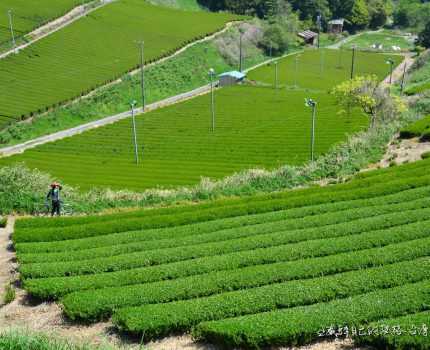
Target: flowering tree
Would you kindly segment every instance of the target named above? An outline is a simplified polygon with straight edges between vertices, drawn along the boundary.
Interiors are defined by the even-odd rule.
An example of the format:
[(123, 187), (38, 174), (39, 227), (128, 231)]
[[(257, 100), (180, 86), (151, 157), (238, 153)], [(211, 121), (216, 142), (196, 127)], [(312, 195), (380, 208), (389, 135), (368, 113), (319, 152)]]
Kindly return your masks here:
[(340, 114), (350, 114), (351, 109), (355, 108), (359, 108), (370, 117), (372, 128), (375, 124), (377, 116), (382, 120), (393, 118), (398, 113), (402, 113), (405, 109), (404, 104), (400, 98), (391, 96), (387, 90), (379, 86), (378, 78), (374, 75), (369, 75), (367, 76), (359, 76), (344, 82), (335, 87), (331, 92), (335, 96), (337, 105), (341, 106)]
[(371, 126), (375, 124), (377, 108), (378, 104), (377, 97), (378, 81), (377, 77), (373, 75), (367, 76), (360, 76), (344, 82), (335, 87), (331, 92), (335, 96), (337, 104), (342, 107), (340, 113), (349, 115), (352, 108), (359, 108), (371, 118)]

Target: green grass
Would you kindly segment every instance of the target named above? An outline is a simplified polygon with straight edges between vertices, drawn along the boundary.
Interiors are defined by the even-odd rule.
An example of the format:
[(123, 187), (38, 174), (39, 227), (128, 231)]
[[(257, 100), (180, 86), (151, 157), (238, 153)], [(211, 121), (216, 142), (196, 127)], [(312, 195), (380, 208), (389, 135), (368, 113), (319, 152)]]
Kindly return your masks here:
[[(307, 97), (312, 97), (318, 101), (316, 155), (326, 153), (333, 144), (345, 140), (347, 135), (363, 129), (367, 124), (367, 118), (357, 112), (349, 118), (339, 117), (333, 98), (327, 92), (331, 87), (347, 78), (349, 69), (345, 61), (343, 68), (337, 68), (338, 52), (334, 50), (323, 50), (325, 70), (320, 72), (320, 52), (307, 50), (300, 58), (302, 64), (300, 72), (299, 89), (274, 89), (269, 86), (263, 87), (241, 86), (222, 89), (216, 92), (216, 133), (211, 132), (211, 116), (209, 106), (209, 96), (204, 96), (173, 106), (158, 110), (137, 118), (138, 137), (142, 161), (140, 165), (135, 166), (130, 131), (130, 121), (127, 120), (77, 136), (30, 150), (21, 155), (1, 160), (1, 165), (24, 161), (29, 167), (44, 170), (70, 184), (78, 186), (83, 190), (101, 186), (122, 189), (142, 190), (159, 186), (169, 188), (199, 183), (202, 176), (218, 179), (242, 170), (253, 167), (272, 169), (285, 164), (300, 165), (310, 158), (310, 111), (305, 108), (303, 100)], [(356, 74), (375, 73), (381, 79), (387, 74), (386, 67), (383, 63), (386, 56), (375, 54), (358, 54)], [(280, 84), (293, 85), (292, 77), (295, 71), (294, 57), (290, 56), (280, 62)], [(249, 78), (272, 84), (273, 67), (262, 67), (250, 73)], [(348, 62), (350, 53), (344, 51), (343, 56)], [(398, 63), (402, 59), (398, 56), (393, 56)], [(55, 165), (50, 160), (51, 156), (56, 158)]]
[[(358, 49), (363, 50), (375, 51), (388, 52), (397, 52), (393, 49), (393, 45), (401, 48), (401, 51), (411, 51), (414, 47), (414, 43), (406, 36), (398, 35), (385, 32), (380, 33), (365, 33), (358, 36), (352, 40), (343, 45), (343, 48), (351, 49), (355, 45)], [(372, 47), (375, 44), (379, 44), (383, 45), (382, 50), (379, 50)]]
[(413, 70), (409, 77), (408, 76), (405, 92), (408, 95), (412, 95), (422, 93), (430, 89), (430, 62), (428, 54), (424, 54), (419, 60), (423, 61), (417, 69)]
[(318, 338), (318, 331), (332, 325), (362, 325), (382, 319), (417, 313), (428, 309), (430, 229), (429, 222), (430, 194), (429, 159), (416, 163), (364, 173), (347, 183), (323, 188), (318, 187), (214, 202), (184, 207), (163, 208), (93, 217), (18, 220), (14, 240), (23, 285), (32, 296), (42, 300), (59, 299), (68, 317), (90, 322), (113, 316), (114, 323), (122, 330), (136, 334), (147, 340), (180, 332), (191, 332), (199, 339), (223, 344), (230, 348), (287, 345), (312, 342)]
[(9, 331), (0, 333), (0, 350), (114, 350), (115, 348), (108, 346), (103, 346), (77, 345), (65, 340), (62, 340), (55, 335), (39, 334), (32, 334), (27, 331), (17, 330), (11, 330)]
[(180, 9), (192, 11), (201, 11), (202, 9), (197, 0), (148, 0), (152, 3), (158, 5), (166, 6), (175, 8)]
[(408, 126), (404, 128), (400, 131), (400, 138), (408, 139), (411, 138), (419, 138), (423, 141), (430, 141), (430, 116), (427, 116)]
[(51, 20), (61, 16), (76, 6), (80, 5), (84, 2), (88, 2), (91, 0), (57, 0), (53, 2), (49, 0), (40, 0), (36, 2), (29, 2), (25, 0), (3, 0), (0, 4), (0, 13), (2, 14), (0, 17), (0, 47), (8, 45), (10, 49), (12, 46), (12, 40), (9, 28), (9, 19), (6, 12), (11, 9), (13, 14), (13, 25), (15, 38), (18, 40), (23, 38), (28, 33), (40, 26)]
[[(351, 50), (337, 50), (325, 49), (320, 51), (314, 50), (307, 50), (303, 53), (296, 55), (291, 55), (278, 61), (278, 82), (280, 86), (295, 87), (302, 89), (327, 91), (336, 85), (350, 78), (350, 74), (352, 55)], [(392, 58), (395, 62), (395, 67), (402, 62), (403, 57), (398, 55), (392, 55), (358, 52), (356, 56), (355, 75), (357, 76), (361, 75), (374, 74), (382, 81), (389, 73), (389, 68), (385, 63), (388, 58)], [(266, 65), (249, 73), (249, 79), (271, 85), (275, 84), (275, 65)]]
[[(2, 74), (2, 81), (0, 85), (0, 122), (7, 123), (45, 110), (61, 103), (66, 102), (120, 77), (127, 72), (137, 67), (139, 63), (139, 52), (136, 40), (146, 40), (146, 62), (151, 62), (172, 53), (184, 45), (224, 27), (225, 23), (239, 17), (227, 14), (217, 14), (205, 12), (189, 12), (162, 7), (136, 0), (126, 0), (112, 3), (75, 22), (69, 26), (39, 41), (19, 54), (10, 56), (0, 62), (0, 70)], [(177, 23), (187, 23), (188, 25), (177, 25)]]
[(7, 219), (5, 218), (0, 217), (0, 228), (2, 228), (6, 227), (7, 223)]

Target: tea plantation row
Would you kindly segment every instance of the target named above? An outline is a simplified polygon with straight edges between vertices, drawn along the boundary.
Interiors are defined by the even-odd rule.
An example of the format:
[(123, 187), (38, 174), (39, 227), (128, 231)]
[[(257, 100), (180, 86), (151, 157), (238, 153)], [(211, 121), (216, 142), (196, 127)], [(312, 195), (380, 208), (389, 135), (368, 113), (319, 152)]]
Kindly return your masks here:
[(151, 62), (172, 53), (189, 43), (221, 29), (228, 22), (238, 18), (237, 16), (204, 12), (188, 12), (152, 5), (146, 1), (132, 0), (121, 0), (110, 4), (100, 9), (43, 39), (16, 55), (12, 55), (0, 61), (0, 70), (2, 78), (0, 84), (0, 116), (11, 119), (22, 119), (36, 112), (41, 112), (60, 103), (66, 102), (120, 77), (127, 72), (136, 68), (140, 62), (138, 40), (144, 40), (146, 44), (146, 62)]
[[(41, 300), (59, 300), (68, 318), (93, 322), (111, 317), (119, 329), (142, 336), (146, 340), (181, 332), (193, 331), (194, 338), (234, 347), (256, 347), (308, 343), (318, 339), (318, 331), (334, 325), (358, 325), (409, 315), (408, 319), (424, 319), (429, 306), (430, 206), (430, 159), (412, 164), (364, 173), (347, 183), (323, 188), (318, 187), (241, 199), (222, 200), (188, 207), (174, 207), (95, 217), (54, 219), (45, 227), (46, 219), (19, 219), (13, 238), (24, 286), (30, 294)], [(401, 339), (401, 344), (427, 344), (423, 337)], [(391, 338), (367, 338), (359, 341), (393, 343)]]
[(61, 16), (76, 6), (80, 5), (85, 2), (89, 2), (91, 0), (57, 0), (54, 2), (50, 0), (39, 0), (36, 2), (24, 0), (2, 0), (0, 4), (0, 46), (10, 41), (10, 45), (12, 48), (12, 39), (9, 27), (9, 19), (7, 15), (8, 10), (12, 10), (12, 16), (14, 32), (16, 38), (19, 38), (30, 32), (34, 29), (41, 26), (47, 22), (53, 19)]

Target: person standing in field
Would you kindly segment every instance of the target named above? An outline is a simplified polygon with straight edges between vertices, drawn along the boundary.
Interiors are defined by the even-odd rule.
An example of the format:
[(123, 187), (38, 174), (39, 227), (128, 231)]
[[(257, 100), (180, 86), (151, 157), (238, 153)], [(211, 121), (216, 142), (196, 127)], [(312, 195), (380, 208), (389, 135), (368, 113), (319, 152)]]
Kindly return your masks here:
[(62, 190), (62, 186), (56, 182), (55, 182), (51, 184), (51, 187), (47, 195), (47, 201), (51, 200), (52, 205), (51, 210), (51, 216), (54, 216), (55, 214), (59, 216), (61, 215), (61, 208), (60, 191)]

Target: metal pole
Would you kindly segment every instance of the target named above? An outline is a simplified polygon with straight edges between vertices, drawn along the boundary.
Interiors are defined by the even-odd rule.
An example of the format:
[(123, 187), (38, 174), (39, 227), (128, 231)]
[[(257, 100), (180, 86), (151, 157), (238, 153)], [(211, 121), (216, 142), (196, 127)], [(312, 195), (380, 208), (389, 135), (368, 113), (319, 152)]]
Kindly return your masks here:
[(351, 74), (351, 81), (354, 77), (355, 65), (355, 59), (356, 49), (357, 48), (353, 47), (352, 52), (352, 57)]
[(404, 67), (402, 79), (401, 86), (401, 94), (403, 95), (405, 83), (407, 70), (407, 64), (405, 61)]
[(298, 74), (299, 66), (298, 68), (299, 61), (299, 57), (300, 56), (296, 55), (295, 60), (295, 88), (298, 88)]
[(8, 14), (9, 20), (10, 29), (12, 40), (13, 47), (16, 47), (16, 43), (13, 28), (13, 22), (12, 9), (8, 10)]
[(393, 68), (394, 62), (390, 62), (390, 85), (392, 84), (393, 72)]
[(216, 131), (215, 130), (215, 110), (214, 91), (214, 82), (213, 84), (214, 73), (213, 69), (210, 70), (211, 86), (211, 103), (212, 121), (212, 132)]
[(325, 52), (324, 50), (320, 50), (320, 75), (322, 76), (324, 72), (324, 65), (325, 61), (324, 56)]
[(142, 107), (144, 113), (146, 108), (145, 88), (145, 84), (144, 65), (145, 65), (144, 58), (144, 41), (142, 41), (140, 42), (140, 46), (141, 66), (141, 89)]
[(342, 68), (342, 51), (344, 50), (340, 49), (339, 50), (339, 56), (338, 67), (339, 69)]
[(138, 166), (139, 163), (138, 147), (137, 140), (137, 134), (135, 117), (135, 113), (134, 108), (136, 103), (135, 101), (131, 103), (132, 121), (133, 130), (134, 140), (134, 147), (135, 157), (135, 161)]
[(243, 46), (242, 48), (243, 42), (243, 34), (244, 33), (240, 32), (240, 45), (239, 62), (239, 71), (242, 72), (243, 70)]
[(278, 89), (278, 63), (276, 60), (275, 65), (275, 89)]
[(312, 126), (311, 145), (311, 160), (313, 163), (314, 159), (314, 155), (315, 139), (315, 131), (316, 113), (316, 104), (315, 101), (313, 105), (312, 118)]
[(320, 43), (321, 27), (321, 14), (318, 14), (317, 18), (318, 32), (318, 42), (317, 46), (319, 50), (320, 47)]

